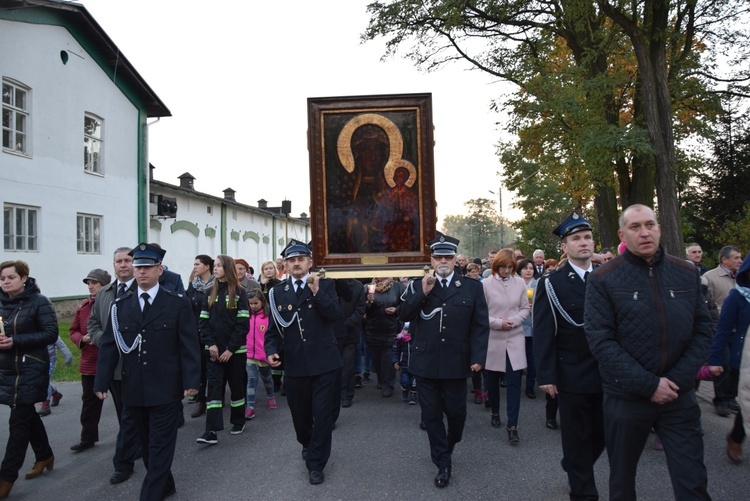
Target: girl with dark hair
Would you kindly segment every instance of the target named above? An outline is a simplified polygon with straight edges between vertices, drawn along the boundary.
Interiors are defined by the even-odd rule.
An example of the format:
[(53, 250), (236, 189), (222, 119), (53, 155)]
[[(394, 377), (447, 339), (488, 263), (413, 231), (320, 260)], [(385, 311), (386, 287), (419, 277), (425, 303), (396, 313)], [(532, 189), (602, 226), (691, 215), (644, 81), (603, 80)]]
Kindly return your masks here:
[(259, 379), (263, 381), (267, 397), (267, 409), (276, 409), (277, 405), (274, 393), (274, 388), (270, 365), (267, 359), (264, 346), (269, 320), (269, 314), (268, 305), (264, 294), (259, 290), (252, 290), (247, 293), (250, 310), (250, 327), (246, 337), (247, 357), (246, 367), (247, 377), (247, 400), (245, 414), (245, 419), (249, 420), (255, 417), (255, 405), (256, 391)]
[(237, 274), (234, 259), (226, 255), (218, 255), (214, 263), (214, 285), (200, 314), (200, 334), (203, 344), (208, 347), (209, 357), (207, 361), (207, 410), (205, 433), (197, 439), (197, 443), (214, 444), (218, 442), (216, 432), (224, 429), (222, 408), (225, 380), (229, 385), (231, 396), (230, 421), (233, 425), (230, 433), (236, 435), (244, 432), (245, 420), (244, 411), (245, 405), (246, 365), (246, 336), (249, 329), (249, 317), (247, 293), (240, 284)]
[[(215, 278), (213, 274), (214, 261), (209, 255), (199, 255), (195, 257), (192, 274), (191, 272), (190, 281), (186, 294), (191, 303), (192, 308), (198, 328), (200, 334), (200, 315), (203, 305), (206, 301), (207, 297), (214, 285)], [(198, 394), (192, 400), (196, 405), (191, 415), (192, 419), (202, 416), (206, 411), (206, 387), (207, 383), (206, 366), (208, 355), (199, 338), (199, 342), (201, 354), (201, 383)]]

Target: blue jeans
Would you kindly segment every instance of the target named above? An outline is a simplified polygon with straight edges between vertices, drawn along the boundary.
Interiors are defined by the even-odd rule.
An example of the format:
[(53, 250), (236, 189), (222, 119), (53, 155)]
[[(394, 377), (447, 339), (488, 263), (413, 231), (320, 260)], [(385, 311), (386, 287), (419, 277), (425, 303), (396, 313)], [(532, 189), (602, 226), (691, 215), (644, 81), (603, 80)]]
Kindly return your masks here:
[(249, 361), (246, 363), (247, 381), (247, 392), (246, 407), (249, 409), (254, 409), (257, 388), (259, 379), (262, 379), (267, 395), (267, 399), (275, 398), (272, 375), (270, 366), (260, 366)]
[(357, 355), (355, 359), (355, 374), (362, 374), (362, 358), (364, 354), (364, 372), (368, 373), (372, 373), (372, 358), (369, 352), (367, 345), (364, 341), (362, 333), (359, 342), (357, 346)]

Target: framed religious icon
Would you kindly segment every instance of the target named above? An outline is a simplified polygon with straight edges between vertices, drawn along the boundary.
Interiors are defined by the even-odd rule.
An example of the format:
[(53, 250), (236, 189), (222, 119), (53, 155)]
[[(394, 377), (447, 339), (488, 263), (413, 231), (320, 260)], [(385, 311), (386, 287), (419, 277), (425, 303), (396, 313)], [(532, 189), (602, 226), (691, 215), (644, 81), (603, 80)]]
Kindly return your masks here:
[(430, 264), (429, 251), (424, 244), (434, 238), (436, 222), (431, 94), (394, 95), (312, 98), (308, 99), (308, 108), (311, 196), (311, 215), (313, 260), (317, 269), (324, 268), (329, 277), (365, 277), (384, 276), (413, 276), (423, 273), (423, 267)]

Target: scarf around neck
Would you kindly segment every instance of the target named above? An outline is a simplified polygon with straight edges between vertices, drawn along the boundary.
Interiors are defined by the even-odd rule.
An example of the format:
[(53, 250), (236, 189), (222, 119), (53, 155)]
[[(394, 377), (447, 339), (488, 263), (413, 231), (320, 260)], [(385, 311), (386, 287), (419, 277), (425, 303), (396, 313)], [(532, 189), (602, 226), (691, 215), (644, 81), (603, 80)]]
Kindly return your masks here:
[(192, 283), (193, 288), (198, 291), (204, 293), (210, 290), (213, 286), (215, 280), (215, 276), (211, 274), (211, 277), (204, 283), (199, 276), (195, 277)]

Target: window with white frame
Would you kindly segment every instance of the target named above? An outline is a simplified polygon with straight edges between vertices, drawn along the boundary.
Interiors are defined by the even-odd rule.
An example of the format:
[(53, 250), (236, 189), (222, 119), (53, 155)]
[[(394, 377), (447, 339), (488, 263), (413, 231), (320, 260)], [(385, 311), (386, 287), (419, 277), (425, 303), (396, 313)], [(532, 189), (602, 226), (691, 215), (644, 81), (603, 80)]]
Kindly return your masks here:
[(103, 138), (102, 130), (103, 120), (95, 115), (86, 113), (84, 117), (84, 170), (88, 172), (99, 174), (103, 174), (102, 156)]
[(29, 155), (28, 135), (30, 113), (29, 106), (29, 89), (15, 82), (3, 78), (2, 83), (2, 146), (4, 150)]
[(6, 203), (4, 206), (4, 250), (9, 251), (30, 251), (34, 252), (38, 251), (38, 217), (39, 209), (40, 208)]
[(101, 225), (102, 217), (97, 215), (81, 214), (77, 214), (77, 252), (87, 254), (101, 254), (100, 247)]

